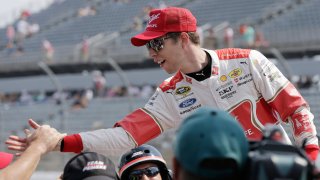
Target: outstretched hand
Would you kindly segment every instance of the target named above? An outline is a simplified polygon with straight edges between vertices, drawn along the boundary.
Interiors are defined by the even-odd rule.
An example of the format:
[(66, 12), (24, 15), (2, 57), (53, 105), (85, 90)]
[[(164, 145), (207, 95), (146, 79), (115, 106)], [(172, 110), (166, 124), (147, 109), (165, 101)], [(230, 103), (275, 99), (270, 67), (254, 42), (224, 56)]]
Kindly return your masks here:
[(7, 146), (8, 144), (8, 149), (12, 150), (17, 151), (16, 155), (19, 155), (27, 149), (31, 144), (35, 144), (44, 153), (46, 153), (55, 149), (60, 139), (64, 137), (65, 135), (58, 132), (56, 129), (52, 128), (48, 125), (43, 125), (41, 126), (31, 119), (28, 120), (29, 125), (33, 130), (33, 132), (27, 129), (24, 130), (26, 137), (20, 137), (11, 135), (7, 141), (6, 142)]
[[(9, 136), (9, 139), (4, 142), (8, 145), (8, 149), (16, 151), (24, 152), (28, 145), (27, 142), (28, 135), (29, 137), (32, 134), (30, 130), (29, 129), (25, 129), (24, 131), (26, 135), (25, 137), (21, 137), (13, 135)], [(34, 129), (34, 130), (41, 126), (35, 122), (31, 119), (29, 119), (28, 122), (30, 127)], [(20, 153), (15, 154), (18, 155), (20, 155)]]

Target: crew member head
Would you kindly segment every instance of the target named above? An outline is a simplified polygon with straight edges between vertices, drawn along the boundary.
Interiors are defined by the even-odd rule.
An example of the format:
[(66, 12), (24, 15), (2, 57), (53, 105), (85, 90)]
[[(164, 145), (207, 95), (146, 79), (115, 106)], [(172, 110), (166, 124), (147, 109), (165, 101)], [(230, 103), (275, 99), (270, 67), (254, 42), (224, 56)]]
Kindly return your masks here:
[(176, 134), (176, 137), (174, 141), (174, 179), (185, 180), (195, 179), (199, 180), (206, 179), (238, 179), (241, 177), (241, 173), (247, 161), (249, 145), (242, 128), (238, 122), (226, 112), (209, 108), (201, 108), (188, 117), (183, 121)]
[(75, 156), (68, 161), (64, 168), (64, 171), (60, 178), (63, 180), (116, 180), (118, 179), (117, 174), (114, 163), (111, 160), (104, 156), (100, 154), (93, 152), (84, 152)]
[(146, 180), (150, 179), (155, 180), (170, 180), (171, 176), (167, 167), (166, 163), (161, 154), (156, 148), (150, 145), (144, 144), (129, 151), (122, 155), (120, 159), (119, 170), (119, 176), (121, 180)]

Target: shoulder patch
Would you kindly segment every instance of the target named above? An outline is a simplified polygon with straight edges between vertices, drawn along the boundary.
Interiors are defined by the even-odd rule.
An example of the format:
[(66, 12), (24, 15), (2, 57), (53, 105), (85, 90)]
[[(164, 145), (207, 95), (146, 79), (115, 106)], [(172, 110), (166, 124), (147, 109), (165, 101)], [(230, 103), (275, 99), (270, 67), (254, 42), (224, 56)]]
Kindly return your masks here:
[(232, 48), (229, 48), (225, 49), (215, 50), (215, 51), (217, 54), (220, 60), (230, 60), (242, 58), (248, 58), (249, 56), (249, 54), (251, 50), (249, 49)]
[(165, 92), (171, 89), (172, 89), (172, 90), (176, 88), (176, 84), (182, 80), (183, 78), (182, 74), (179, 71), (176, 75), (171, 78), (168, 79), (162, 82), (162, 84), (158, 87), (164, 92)]

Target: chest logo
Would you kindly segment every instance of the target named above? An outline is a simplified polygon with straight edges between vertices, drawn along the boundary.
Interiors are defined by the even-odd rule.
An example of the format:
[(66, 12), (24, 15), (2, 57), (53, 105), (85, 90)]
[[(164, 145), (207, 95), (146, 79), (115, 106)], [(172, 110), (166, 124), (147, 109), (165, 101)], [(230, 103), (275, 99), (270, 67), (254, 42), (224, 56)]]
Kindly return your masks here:
[(185, 108), (190, 106), (194, 104), (197, 100), (194, 98), (190, 98), (192, 99), (188, 99), (179, 104), (180, 109), (181, 108)]
[(185, 95), (192, 89), (188, 86), (184, 86), (177, 88), (175, 92), (177, 96), (178, 95)]
[(221, 82), (225, 82), (227, 80), (227, 76), (226, 75), (222, 75), (221, 77), (220, 75), (220, 80)]
[(241, 75), (242, 73), (242, 69), (240, 68), (238, 68), (233, 70), (228, 74), (230, 78), (235, 78)]

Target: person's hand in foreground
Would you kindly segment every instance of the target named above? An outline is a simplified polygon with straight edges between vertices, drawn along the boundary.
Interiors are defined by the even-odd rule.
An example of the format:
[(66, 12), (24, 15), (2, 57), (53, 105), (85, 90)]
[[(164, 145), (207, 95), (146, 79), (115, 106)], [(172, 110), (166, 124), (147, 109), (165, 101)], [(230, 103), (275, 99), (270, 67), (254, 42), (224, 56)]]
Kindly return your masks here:
[(65, 135), (60, 133), (55, 129), (47, 125), (40, 126), (37, 123), (30, 119), (28, 124), (35, 130), (32, 132), (28, 130), (25, 130), (26, 136), (25, 138), (20, 137), (16, 136), (10, 136), (6, 143), (9, 149), (19, 151), (19, 158), (14, 162), (0, 172), (0, 179), (29, 179), (36, 168), (42, 156), (43, 155), (55, 149), (59, 142)]
[(58, 132), (56, 129), (52, 128), (48, 125), (43, 125), (41, 126), (31, 119), (29, 119), (28, 122), (31, 128), (34, 129), (34, 132), (29, 131), (31, 130), (25, 129), (25, 131), (26, 137), (20, 137), (13, 135), (9, 136), (9, 138), (6, 142), (7, 146), (8, 144), (8, 149), (20, 152), (16, 154), (20, 156), (22, 152), (23, 152), (31, 145), (36, 145), (39, 151), (40, 149), (43, 154), (44, 154), (50, 151), (57, 150), (58, 145), (59, 141), (66, 135)]

